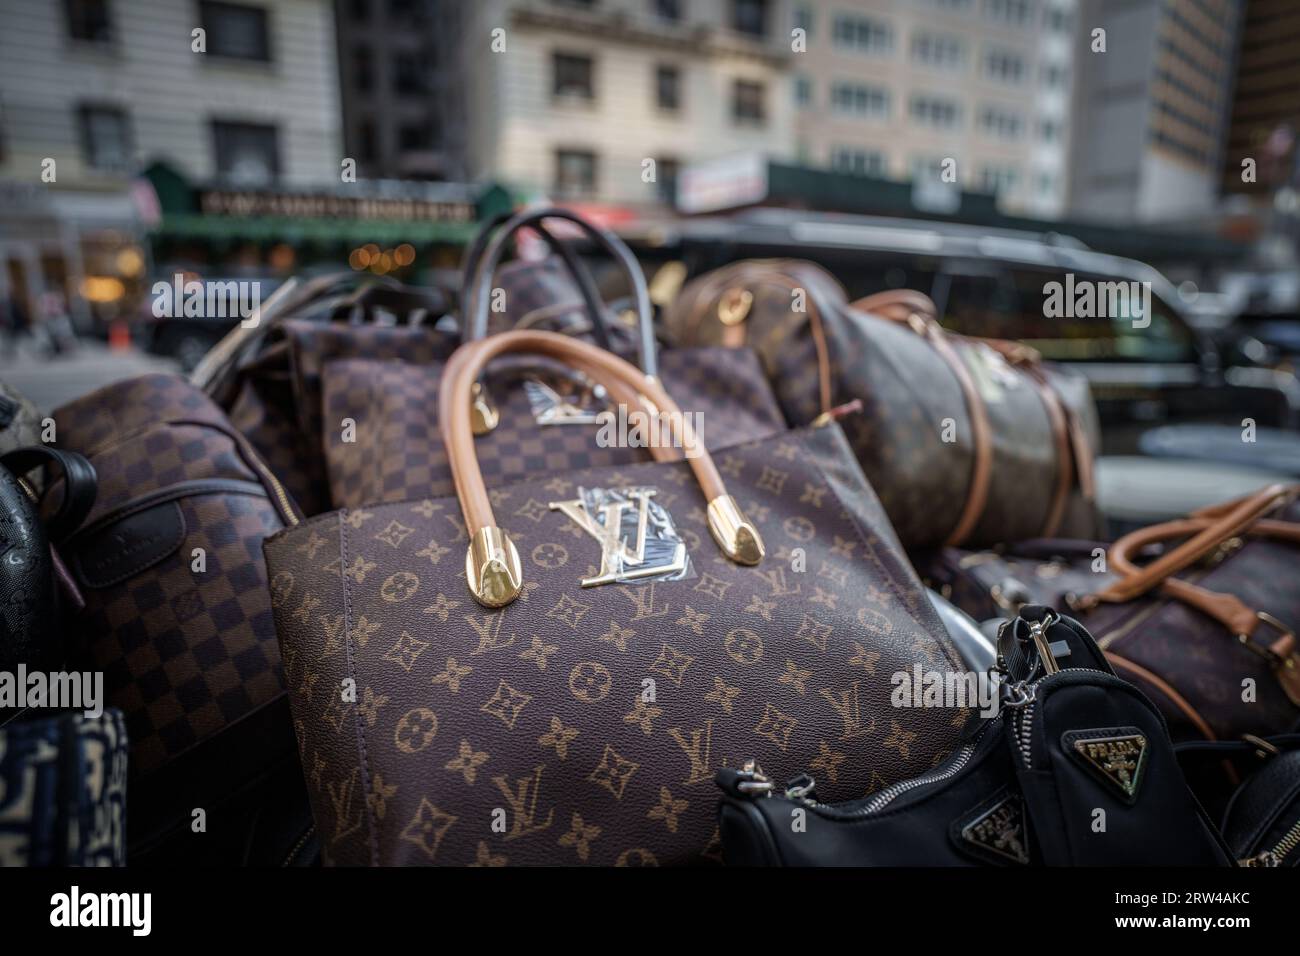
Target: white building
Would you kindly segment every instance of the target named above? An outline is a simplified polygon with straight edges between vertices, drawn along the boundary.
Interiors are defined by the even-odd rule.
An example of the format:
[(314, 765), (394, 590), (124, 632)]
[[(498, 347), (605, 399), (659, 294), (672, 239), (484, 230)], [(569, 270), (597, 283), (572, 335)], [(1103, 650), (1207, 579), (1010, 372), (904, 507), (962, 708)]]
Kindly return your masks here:
[(787, 79), (791, 53), (780, 4), (763, 0), (482, 0), (464, 13), (457, 68), (464, 77), (467, 166), (481, 177), (497, 179), (557, 198), (629, 203), (652, 202), (671, 194), (681, 164), (738, 152), (755, 151), (779, 158), (791, 158), (793, 110)]
[(0, 303), (15, 297), (30, 315), (37, 307), (36, 300), (51, 291), (65, 295), (73, 310), (84, 315), (83, 294), (112, 296), (113, 283), (86, 284), (85, 278), (132, 279), (111, 270), (141, 268), (138, 257), (119, 257), (112, 244), (138, 225), (126, 184), (146, 164), (162, 160), (195, 181), (223, 180), (240, 185), (338, 183), (340, 166), (340, 117), (332, 6), (329, 0), (259, 0), (255, 3), (164, 0), (84, 0), (33, 3), (28, 0), (0, 0), (0, 191), (21, 201), (0, 204)]
[(1077, 26), (1074, 0), (797, 0), (790, 4), (786, 32), (802, 29), (807, 51), (793, 57), (790, 96), (795, 106), (796, 153), (803, 163), (905, 180), (940, 176), (944, 160), (955, 160), (956, 181), (967, 188), (995, 192), (1006, 209), (1050, 218), (1063, 212), (1068, 188), (1073, 40)]

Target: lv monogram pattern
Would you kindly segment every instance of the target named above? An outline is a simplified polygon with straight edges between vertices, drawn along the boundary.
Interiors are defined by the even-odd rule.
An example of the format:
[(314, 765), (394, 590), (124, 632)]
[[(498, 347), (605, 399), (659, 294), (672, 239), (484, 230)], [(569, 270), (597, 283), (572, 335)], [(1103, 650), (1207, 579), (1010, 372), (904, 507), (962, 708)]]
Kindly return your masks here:
[[(903, 543), (911, 550), (941, 544), (958, 522), (968, 492), (974, 455), (971, 424), (965, 400), (951, 369), (931, 345), (905, 326), (848, 309), (842, 288), (827, 272), (805, 261), (745, 262), (725, 268), (736, 272), (735, 281), (720, 284), (709, 274), (685, 288), (666, 321), (679, 346), (717, 342), (722, 334), (715, 303), (698, 312), (698, 295), (710, 287), (719, 294), (734, 286), (748, 287), (755, 296), (745, 322), (747, 343), (758, 350), (789, 422), (808, 423), (819, 413), (817, 362), (807, 315), (794, 312), (789, 287), (761, 281), (764, 269), (791, 276), (816, 304), (826, 330), (834, 405), (861, 399), (864, 413), (845, 417), (843, 425), (866, 476), (876, 490)], [(967, 544), (979, 547), (1041, 535), (1059, 467), (1049, 419), (1040, 396), (1024, 373), (1004, 363), (995, 363), (984, 397), (993, 439), (993, 467), (987, 505)], [(1094, 448), (1099, 444), (1099, 432), (1087, 382), (1058, 368), (1048, 373), (1066, 403), (1084, 422)], [(1075, 490), (1067, 506), (1059, 537), (1096, 537), (1097, 517)], [(953, 346), (971, 365), (986, 357), (988, 349), (954, 336)], [(944, 420), (953, 419), (955, 441), (944, 441)], [(690, 327), (686, 316), (691, 313), (705, 317), (698, 327)]]
[[(836, 425), (731, 448), (715, 456), (732, 492), (765, 535), (770, 555), (755, 569), (734, 565), (720, 555), (707, 532), (703, 498), (685, 463), (647, 463), (569, 473), (491, 488), (495, 512), (518, 546), (526, 574), (522, 597), (501, 611), (476, 606), (464, 584), (465, 531), (455, 498), (382, 504), (323, 516), (266, 541), (272, 594), (302, 758), (327, 861), (339, 864), (418, 863), (483, 866), (530, 864), (655, 865), (719, 859), (712, 774), (753, 757), (779, 780), (811, 767), (824, 800), (856, 796), (927, 769), (951, 750), (967, 715), (963, 710), (896, 710), (889, 705), (889, 675), (918, 663), (944, 671), (958, 665), (943, 630)], [(574, 497), (578, 487), (655, 487), (689, 550), (697, 575), (684, 581), (578, 587), (599, 565), (600, 545), (546, 502)]]

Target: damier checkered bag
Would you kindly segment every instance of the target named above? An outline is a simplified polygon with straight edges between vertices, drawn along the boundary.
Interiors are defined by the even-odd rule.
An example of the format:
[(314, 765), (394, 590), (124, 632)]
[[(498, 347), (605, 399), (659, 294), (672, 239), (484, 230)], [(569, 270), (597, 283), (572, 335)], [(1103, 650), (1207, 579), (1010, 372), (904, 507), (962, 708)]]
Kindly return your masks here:
[[(59, 447), (79, 450), (93, 464), (98, 486), (92, 509), (59, 548), (86, 603), (67, 642), (69, 668), (103, 672), (106, 703), (125, 713), (133, 780), (133, 844), (162, 838), (162, 831), (189, 825), (193, 808), (205, 808), (210, 817), (206, 847), (243, 839), (231, 831), (232, 812), (222, 801), (236, 793), (246, 801), (252, 785), (286, 764), (297, 770), (261, 545), (264, 537), (300, 520), (289, 495), (222, 413), (202, 392), (175, 376), (151, 374), (100, 389), (55, 411)], [(54, 482), (45, 497), (56, 500), (62, 489)]]
[[(446, 360), (463, 339), (474, 340), (517, 325), (559, 329), (638, 361), (647, 372), (659, 374), (688, 411), (702, 413), (715, 448), (783, 432), (785, 423), (754, 353), (717, 347), (675, 350), (658, 357), (644, 278), (632, 254), (619, 239), (565, 210), (541, 209), (494, 220), (480, 234), (466, 255), (460, 329), (446, 324), (391, 327), (285, 320), (274, 331), (275, 344), (264, 354), (233, 402), (231, 418), (292, 488), (307, 513), (452, 492), (451, 471), (436, 429), (436, 392)], [(604, 407), (578, 372), (533, 360), (501, 363), (479, 385), (480, 462), (494, 480), (510, 480), (536, 473), (637, 461), (637, 450), (597, 444), (597, 425), (589, 420), (542, 425), (523, 381), (555, 395), (565, 407), (584, 402), (598, 410)], [(590, 274), (567, 243), (559, 241), (545, 225), (553, 219), (577, 229), (618, 265), (632, 294), (637, 320), (632, 326), (612, 316)], [(546, 261), (499, 264), (511, 240), (526, 230), (536, 230), (555, 252)], [(292, 401), (271, 400), (277, 391)]]
[(860, 399), (864, 413), (845, 419), (844, 426), (867, 478), (876, 489), (904, 545), (911, 551), (946, 544), (977, 548), (1033, 538), (1095, 538), (1101, 533), (1091, 467), (1100, 432), (1085, 378), (1043, 361), (1036, 351), (1013, 342), (954, 335), (941, 328), (933, 301), (912, 289), (883, 292), (849, 304), (840, 283), (818, 266), (798, 260), (747, 260), (708, 273), (690, 282), (663, 317), (667, 336), (674, 346), (730, 345), (752, 347), (759, 353), (789, 423), (802, 424), (835, 407)]
[[(517, 329), (461, 346), (445, 370), (437, 403), (457, 495), (339, 510), (275, 535), (265, 545), (293, 709), (325, 862), (350, 865), (682, 864), (718, 858), (712, 775), (752, 758), (779, 779), (812, 766), (831, 795), (860, 796), (928, 769), (954, 747), (969, 714), (965, 707), (901, 709), (892, 706), (890, 675), (920, 667), (943, 674), (963, 666), (834, 420), (708, 453), (659, 381), (606, 351), (556, 333)], [(582, 371), (633, 410), (658, 409), (670, 422), (638, 463), (522, 477), (511, 483), (485, 485), (472, 430), (472, 388), (492, 358), (535, 353)], [(603, 507), (587, 504), (603, 488)]]

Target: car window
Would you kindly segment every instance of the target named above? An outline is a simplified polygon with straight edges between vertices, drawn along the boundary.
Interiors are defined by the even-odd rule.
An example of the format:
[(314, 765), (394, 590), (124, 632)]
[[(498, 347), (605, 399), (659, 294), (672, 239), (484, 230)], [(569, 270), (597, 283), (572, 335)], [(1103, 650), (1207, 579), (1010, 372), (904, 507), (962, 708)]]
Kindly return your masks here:
[(1193, 362), (1197, 359), (1193, 334), (1167, 302), (1150, 292), (1150, 324), (1142, 323), (1146, 291), (1142, 285), (1114, 277), (1091, 274), (1075, 274), (1072, 282), (1062, 273), (1047, 270), (1019, 269), (988, 275), (952, 274), (942, 324), (961, 334), (1018, 340), (1039, 350), (1048, 360), (1080, 362), (1095, 361)]

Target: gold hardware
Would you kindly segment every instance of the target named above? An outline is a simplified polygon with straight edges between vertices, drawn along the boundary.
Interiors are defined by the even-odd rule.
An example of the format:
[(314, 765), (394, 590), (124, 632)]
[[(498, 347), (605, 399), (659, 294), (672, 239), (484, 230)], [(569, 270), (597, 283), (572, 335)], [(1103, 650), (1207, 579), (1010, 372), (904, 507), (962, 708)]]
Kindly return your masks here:
[(679, 541), (668, 564), (645, 565), (645, 547), (650, 515), (650, 499), (657, 493), (653, 488), (628, 491), (627, 497), (636, 501), (636, 542), (631, 548), (622, 538), (623, 515), (629, 503), (621, 500), (604, 503), (599, 519), (590, 513), (582, 499), (550, 502), (549, 507), (562, 513), (600, 544), (602, 552), (600, 570), (595, 576), (580, 579), (580, 585), (585, 588), (618, 582), (636, 580), (681, 572), (686, 567), (686, 547)]
[(765, 555), (765, 548), (761, 536), (756, 528), (744, 515), (732, 495), (721, 495), (708, 503), (707, 514), (709, 529), (717, 544), (732, 561), (747, 565), (758, 565)]
[(471, 387), (471, 423), (473, 435), (479, 436), (489, 433), (498, 425), (500, 416), (488, 392), (481, 382), (475, 382)]
[(494, 527), (483, 527), (474, 533), (466, 557), (466, 571), (468, 584), (476, 601), (487, 607), (502, 607), (512, 602), (520, 594), (522, 577), (520, 557), (513, 543), (504, 530)]
[(686, 279), (688, 271), (684, 262), (674, 260), (664, 263), (655, 273), (649, 284), (648, 293), (650, 301), (655, 305), (662, 307), (666, 307), (672, 303), (677, 296)]
[(717, 314), (719, 321), (728, 326), (734, 326), (743, 322), (748, 315), (753, 301), (753, 295), (748, 289), (740, 288), (732, 288), (723, 293), (719, 300), (717, 308)]
[(1255, 747), (1255, 756), (1260, 759), (1265, 759), (1272, 756), (1276, 756), (1281, 752), (1278, 748), (1268, 741), (1253, 734), (1242, 734), (1241, 740)]

